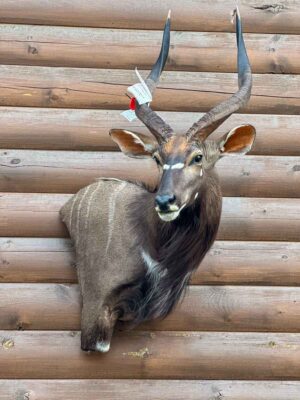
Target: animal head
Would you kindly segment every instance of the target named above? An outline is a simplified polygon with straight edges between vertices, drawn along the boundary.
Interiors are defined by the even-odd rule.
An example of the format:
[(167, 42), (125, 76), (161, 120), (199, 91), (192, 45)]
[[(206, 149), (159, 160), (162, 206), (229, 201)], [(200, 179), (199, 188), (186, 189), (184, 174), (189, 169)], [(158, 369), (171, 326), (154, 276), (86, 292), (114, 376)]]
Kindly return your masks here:
[[(243, 38), (240, 16), (237, 8), (236, 13), (236, 33), (238, 53), (238, 73), (239, 89), (232, 97), (217, 105), (196, 122), (185, 134), (179, 135), (152, 110), (148, 104), (136, 104), (136, 116), (143, 122), (153, 135), (152, 137), (128, 130), (114, 129), (110, 131), (111, 137), (119, 146), (123, 153), (131, 157), (153, 157), (161, 171), (161, 178), (156, 195), (154, 206), (160, 218), (165, 221), (173, 221), (179, 216), (182, 209), (193, 204), (201, 192), (201, 187), (215, 164), (224, 155), (246, 154), (251, 148), (255, 138), (255, 128), (250, 125), (241, 125), (232, 129), (218, 140), (207, 140), (209, 135), (234, 112), (246, 104), (250, 97), (252, 84), (251, 70)], [(160, 54), (149, 75), (145, 81), (149, 89), (153, 94), (167, 59), (170, 41), (170, 14), (165, 26)]]

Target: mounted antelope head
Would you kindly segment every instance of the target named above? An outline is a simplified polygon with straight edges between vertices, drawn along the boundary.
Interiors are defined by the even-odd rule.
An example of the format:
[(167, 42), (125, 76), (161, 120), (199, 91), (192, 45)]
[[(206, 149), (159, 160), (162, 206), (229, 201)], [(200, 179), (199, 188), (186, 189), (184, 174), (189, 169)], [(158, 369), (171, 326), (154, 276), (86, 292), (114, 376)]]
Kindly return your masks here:
[[(109, 133), (126, 155), (133, 157), (153, 157), (161, 171), (161, 179), (156, 192), (151, 192), (139, 184), (113, 179), (103, 179), (82, 189), (68, 201), (61, 211), (62, 219), (66, 224), (75, 243), (77, 269), (83, 302), (81, 325), (81, 348), (87, 350), (105, 352), (109, 350), (112, 334), (117, 321), (129, 322), (134, 325), (147, 320), (166, 317), (177, 303), (185, 289), (192, 273), (198, 266), (216, 238), (221, 214), (222, 197), (219, 183), (213, 167), (220, 157), (233, 154), (244, 154), (250, 150), (255, 137), (255, 129), (249, 125), (238, 126), (216, 141), (209, 141), (208, 136), (227, 118), (247, 102), (250, 96), (252, 80), (250, 67), (243, 39), (240, 18), (237, 12), (236, 17), (238, 56), (239, 89), (232, 97), (213, 108), (189, 129), (185, 135), (179, 135), (152, 110), (148, 104), (137, 104), (136, 115), (146, 126), (154, 137), (124, 130), (113, 130)], [(170, 17), (165, 26), (160, 55), (145, 82), (153, 94), (167, 59), (170, 39)]]
[[(255, 129), (250, 125), (242, 125), (234, 128), (218, 141), (211, 141), (207, 140), (210, 134), (234, 112), (246, 104), (250, 97), (252, 82), (251, 70), (243, 38), (240, 17), (237, 9), (236, 16), (236, 33), (238, 53), (238, 75), (239, 89), (232, 97), (213, 108), (193, 125), (184, 135), (179, 135), (147, 104), (140, 105), (137, 103), (136, 115), (146, 126), (152, 134), (153, 138), (139, 133), (126, 130), (114, 129), (110, 131), (111, 137), (119, 146), (123, 153), (131, 157), (153, 157), (162, 173), (155, 201), (155, 208), (160, 218), (164, 221), (172, 221), (178, 217), (184, 208), (192, 205), (199, 194), (203, 183), (219, 158), (227, 155), (247, 153), (251, 149), (255, 136)], [(170, 18), (169, 15), (165, 25), (160, 55), (145, 81), (152, 94), (157, 85), (168, 56), (170, 41)]]

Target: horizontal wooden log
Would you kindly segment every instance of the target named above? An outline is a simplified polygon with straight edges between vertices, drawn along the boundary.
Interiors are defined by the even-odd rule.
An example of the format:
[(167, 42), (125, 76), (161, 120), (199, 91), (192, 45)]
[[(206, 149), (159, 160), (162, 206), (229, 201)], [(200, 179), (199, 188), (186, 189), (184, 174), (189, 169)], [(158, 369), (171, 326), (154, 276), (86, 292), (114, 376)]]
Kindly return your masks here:
[(283, 286), (299, 286), (300, 280), (300, 247), (298, 243), (278, 242), (244, 242), (216, 241), (210, 251), (197, 271), (192, 281), (193, 284), (237, 284), (241, 285), (245, 284)]
[[(66, 67), (111, 68), (134, 69), (137, 64), (141, 68), (150, 69), (155, 61), (160, 48), (161, 32), (123, 30), (57, 27), (26, 25), (5, 25), (0, 25), (0, 64), (11, 64), (38, 65)], [(166, 69), (173, 70), (222, 72), (236, 72), (236, 40), (234, 34), (226, 33), (205, 33), (174, 31), (172, 35), (172, 44)], [(300, 70), (300, 44), (297, 35), (269, 35), (245, 34), (245, 40), (253, 73), (279, 73), (298, 74)]]
[[(117, 146), (110, 138), (108, 131), (113, 128), (122, 128), (149, 134), (147, 128), (137, 120), (131, 123), (121, 116), (119, 110), (94, 110), (10, 107), (0, 107), (1, 135), (0, 148), (46, 149), (53, 150), (117, 150)], [(257, 133), (255, 142), (250, 154), (259, 155), (277, 155), (300, 156), (300, 116), (282, 115), (233, 114), (210, 138), (216, 138), (238, 125), (245, 123), (249, 123), (255, 126)], [(161, 112), (162, 117), (180, 134), (185, 133), (191, 125), (204, 114), (200, 113)]]
[(22, 236), (45, 237), (62, 237), (67, 236), (67, 230), (61, 221), (59, 215), (59, 211), (62, 206), (70, 197), (70, 195), (50, 195), (46, 194), (42, 195), (22, 194), (11, 193), (13, 194), (0, 193), (0, 236)]
[[(155, 163), (151, 158), (147, 160), (130, 158), (118, 152), (95, 152), (45, 151), (15, 150), (0, 150), (0, 192), (36, 192), (59, 193), (75, 193), (84, 186), (94, 182), (101, 177), (111, 177), (145, 182), (154, 188), (158, 181), (158, 169)], [(217, 162), (216, 169), (219, 175), (222, 189), (224, 196), (270, 197), (300, 197), (300, 157), (250, 156), (224, 157)]]
[[(176, 0), (170, 0), (162, 2), (157, 0), (148, 1), (144, 0), (139, 1), (138, 5), (132, 0), (115, 1), (101, 0), (88, 0), (83, 3), (79, 0), (69, 0), (62, 3), (58, 0), (46, 1), (48, 0), (28, 0), (23, 4), (15, 0), (1, 0), (1, 7), (0, 22), (84, 26), (122, 28), (161, 29), (169, 9), (172, 9), (172, 29), (185, 30), (224, 31), (233, 31), (234, 27), (231, 22), (231, 13), (237, 3), (233, 0), (221, 0), (210, 2), (199, 0), (196, 5), (192, 0), (185, 0), (184, 7)], [(280, 3), (268, 4), (261, 0), (249, 0), (240, 2), (245, 32), (288, 33), (300, 34), (299, 25), (299, 1), (288, 0)]]
[[(168, 331), (241, 331), (264, 332), (300, 332), (300, 288), (282, 287), (219, 286), (191, 286), (183, 301), (167, 318), (162, 321), (149, 322), (138, 327), (139, 330)], [(0, 330), (75, 330), (80, 329), (80, 298), (78, 285), (56, 284), (20, 284), (0, 284)]]
[(32, 238), (0, 238), (0, 283), (19, 282), (36, 283), (49, 282), (73, 283), (77, 281), (76, 272), (74, 264), (74, 252), (70, 240), (66, 239)]
[[(125, 94), (127, 87), (137, 81), (134, 71), (114, 69), (59, 68), (27, 66), (1, 65), (0, 70), (0, 87), (1, 91), (0, 106), (15, 106), (38, 107), (128, 109), (128, 98)], [(236, 74), (216, 73), (183, 72), (167, 71), (162, 76), (161, 83), (155, 94), (153, 105), (154, 109), (165, 111), (206, 111), (221, 101), (229, 98), (231, 94), (237, 91), (237, 83)], [(246, 107), (242, 108), (239, 112), (282, 114), (300, 114), (300, 75), (253, 75), (253, 86), (251, 99)]]
[[(300, 243), (278, 242), (266, 242), (216, 241), (190, 282), (194, 285), (219, 284), (235, 285), (257, 285), (290, 286), (300, 286)], [(74, 254), (70, 241), (66, 239), (36, 238), (6, 238), (0, 238), (0, 283), (21, 283), (42, 283), (46, 282), (63, 283), (77, 283), (76, 271), (74, 267)]]
[[(218, 240), (225, 240), (294, 241), (299, 242), (300, 220), (299, 210), (300, 206), (300, 199), (274, 199), (252, 198), (224, 198), (221, 224), (218, 235)], [(58, 211), (72, 195), (62, 194), (0, 193), (0, 236), (18, 237), (67, 237), (67, 230), (60, 220)]]
[(0, 342), (2, 342), (0, 362), (0, 378), (5, 379), (97, 379), (101, 378), (136, 379), (252, 379), (256, 380), (273, 379), (300, 379), (300, 334), (272, 333), (164, 332), (140, 332), (120, 333), (113, 338), (111, 351), (105, 355), (97, 354), (86, 354), (80, 350), (80, 332), (46, 332), (40, 331), (32, 332), (0, 331)]
[(146, 160), (130, 158), (118, 152), (109, 153), (89, 152), (77, 152), (75, 153), (67, 151), (52, 152), (21, 150), (2, 150), (0, 154), (0, 191), (5, 192), (31, 192), (74, 193), (88, 184), (94, 182), (101, 177), (113, 177), (122, 179), (137, 180), (145, 180), (154, 188), (158, 178), (158, 170), (154, 161), (150, 158)]
[(0, 395), (2, 400), (16, 400), (22, 396), (33, 396), (39, 400), (63, 400), (67, 399), (78, 400), (86, 399), (93, 400), (99, 400), (100, 395), (102, 400), (119, 400), (121, 395), (123, 400), (145, 400), (145, 393), (147, 393), (147, 400), (182, 400), (182, 396), (189, 400), (204, 400), (222, 398), (229, 400), (278, 400), (295, 400), (299, 394), (300, 388), (300, 382), (292, 381), (245, 381), (187, 380), (128, 380), (124, 379), (120, 380), (116, 379), (110, 380), (76, 380), (0, 380)]

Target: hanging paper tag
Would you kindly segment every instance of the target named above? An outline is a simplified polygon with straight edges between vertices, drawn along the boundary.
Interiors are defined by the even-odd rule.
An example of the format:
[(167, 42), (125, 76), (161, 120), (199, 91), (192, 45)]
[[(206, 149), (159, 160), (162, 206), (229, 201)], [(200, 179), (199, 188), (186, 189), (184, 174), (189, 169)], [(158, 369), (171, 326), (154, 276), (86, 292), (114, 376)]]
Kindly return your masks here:
[(137, 118), (134, 110), (129, 109), (129, 110), (124, 111), (120, 114), (123, 116), (129, 121), (131, 122), (135, 120)]
[(147, 85), (140, 74), (136, 66), (135, 71), (135, 72), (141, 83), (147, 92), (149, 96), (151, 99), (152, 101), (152, 96), (151, 92), (148, 87)]
[(127, 91), (134, 96), (140, 105), (151, 102), (152, 100), (152, 96), (149, 96), (148, 90), (147, 92), (144, 87), (141, 83), (138, 83), (134, 85), (129, 87), (127, 90)]
[(150, 91), (148, 87), (136, 68), (135, 71), (140, 81), (141, 82), (131, 86), (127, 89), (129, 93), (133, 95), (136, 99), (140, 105), (151, 102), (152, 100), (152, 96)]

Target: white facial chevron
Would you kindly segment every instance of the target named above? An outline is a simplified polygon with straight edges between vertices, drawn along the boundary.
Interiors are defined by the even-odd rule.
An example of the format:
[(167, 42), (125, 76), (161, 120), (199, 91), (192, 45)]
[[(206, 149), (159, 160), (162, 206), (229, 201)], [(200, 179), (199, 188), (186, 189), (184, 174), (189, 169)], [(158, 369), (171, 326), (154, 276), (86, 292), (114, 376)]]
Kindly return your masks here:
[(175, 169), (183, 169), (184, 167), (184, 163), (177, 163), (172, 165), (166, 164), (164, 164), (163, 167), (164, 170)]

